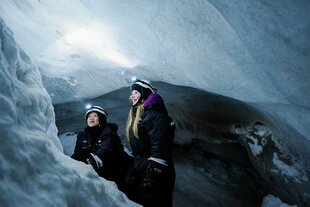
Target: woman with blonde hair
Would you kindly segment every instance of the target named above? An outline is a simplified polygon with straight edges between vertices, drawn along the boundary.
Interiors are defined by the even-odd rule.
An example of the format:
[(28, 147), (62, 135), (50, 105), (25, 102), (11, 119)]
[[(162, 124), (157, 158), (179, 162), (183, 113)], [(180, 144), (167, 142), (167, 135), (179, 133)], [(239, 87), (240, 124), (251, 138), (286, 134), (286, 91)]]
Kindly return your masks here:
[(135, 80), (130, 88), (131, 92), (130, 98), (132, 105), (128, 117), (126, 127), (126, 135), (132, 150), (133, 160), (133, 165), (126, 177), (126, 182), (129, 186), (128, 197), (134, 201), (145, 206), (172, 206), (172, 196), (174, 188), (175, 178), (175, 170), (171, 151), (175, 130), (175, 126), (167, 111), (161, 96), (156, 93), (156, 89), (148, 80)]

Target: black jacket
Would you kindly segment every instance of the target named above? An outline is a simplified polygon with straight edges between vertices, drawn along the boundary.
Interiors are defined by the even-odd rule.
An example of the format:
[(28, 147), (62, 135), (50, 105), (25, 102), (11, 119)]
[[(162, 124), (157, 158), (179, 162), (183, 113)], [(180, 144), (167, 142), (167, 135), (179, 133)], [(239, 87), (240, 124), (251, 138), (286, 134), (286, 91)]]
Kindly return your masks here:
[(123, 168), (124, 166), (124, 151), (123, 146), (119, 137), (117, 133), (118, 128), (116, 124), (111, 123), (107, 123), (107, 124), (93, 128), (87, 127), (81, 132), (77, 136), (76, 144), (75, 148), (74, 153), (71, 157), (76, 160), (85, 162), (85, 161), (90, 155), (92, 153), (100, 158), (104, 165), (98, 170), (98, 174), (106, 179), (114, 181), (118, 184), (123, 176), (124, 172)]
[[(163, 180), (161, 180), (163, 186), (161, 190), (164, 195), (169, 199), (172, 199), (172, 193), (174, 188), (175, 180), (175, 170), (171, 151), (175, 130), (175, 126), (172, 119), (168, 114), (164, 104), (151, 104), (144, 108), (144, 111), (141, 116), (141, 121), (139, 121), (138, 126), (139, 138), (135, 138), (132, 131), (130, 133), (130, 144), (134, 158), (134, 169), (138, 187), (145, 178), (149, 160), (150, 157), (154, 158), (158, 158), (166, 161), (168, 166)], [(133, 198), (136, 199), (138, 203), (140, 198)], [(135, 195), (133, 196), (139, 197), (139, 195)]]

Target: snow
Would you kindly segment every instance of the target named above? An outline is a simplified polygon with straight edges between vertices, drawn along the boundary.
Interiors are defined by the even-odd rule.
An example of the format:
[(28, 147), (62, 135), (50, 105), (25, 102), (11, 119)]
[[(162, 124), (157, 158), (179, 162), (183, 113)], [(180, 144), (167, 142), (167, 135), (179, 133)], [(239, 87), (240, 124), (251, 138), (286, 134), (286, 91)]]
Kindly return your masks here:
[[(250, 1), (180, 0), (162, 1), (64, 0), (42, 1), (38, 0), (20, 1), (2, 0), (0, 7), (1, 46), (0, 55), (0, 132), (1, 136), (0, 153), (1, 169), (0, 184), (0, 204), (6, 206), (17, 206), (22, 202), (24, 206), (103, 206), (135, 206), (112, 183), (99, 178), (91, 168), (74, 161), (68, 157), (73, 150), (72, 141), (76, 132), (66, 131), (58, 136), (53, 104), (67, 103), (106, 94), (128, 86), (133, 76), (184, 86), (189, 86), (250, 103), (271, 120), (267, 128), (261, 125), (257, 128), (240, 127), (234, 129), (237, 135), (244, 135), (242, 143), (249, 147), (248, 152), (254, 164), (260, 160), (266, 162), (255, 165), (266, 176), (276, 174), (275, 181), (270, 181), (278, 192), (289, 187), (284, 185), (282, 181), (299, 183), (305, 187), (309, 181), (309, 138), (310, 113), (309, 52), (310, 44), (309, 15), (310, 5), (309, 1)], [(205, 117), (195, 120), (200, 114), (193, 114), (192, 131), (186, 127), (191, 117), (184, 111), (175, 115), (184, 120), (177, 144), (188, 144), (194, 139), (207, 140), (205, 125), (199, 126), (200, 122), (206, 123)], [(277, 206), (289, 206), (270, 194), (264, 199), (262, 207)], [(309, 200), (310, 195), (302, 190), (308, 188), (297, 188), (296, 200)], [(198, 97), (192, 97), (197, 101), (187, 109), (202, 108), (206, 106)], [(126, 111), (117, 105), (114, 109), (115, 120), (122, 121), (119, 111)], [(229, 120), (233, 114), (231, 108), (218, 113)], [(195, 172), (187, 170), (189, 177), (202, 176), (202, 171)], [(253, 120), (249, 114), (242, 119), (250, 126)], [(279, 154), (268, 151), (271, 140)], [(85, 109), (73, 109), (72, 115), (76, 115)], [(221, 137), (215, 137), (212, 143), (222, 143)], [(246, 109), (240, 108), (235, 113), (246, 114)], [(271, 171), (263, 171), (265, 164), (272, 167)], [(181, 91), (176, 91), (168, 97), (176, 97)], [(121, 99), (117, 96), (110, 104), (114, 104)], [(71, 123), (62, 123), (64, 128)], [(214, 191), (209, 194), (215, 194), (222, 191)], [(200, 188), (208, 182), (202, 182)], [(214, 110), (213, 105), (206, 105)]]
[(253, 144), (249, 144), (252, 152), (254, 156), (256, 156), (262, 153), (263, 152), (263, 148), (262, 146), (258, 144), (258, 140), (256, 139), (252, 136), (248, 136), (248, 138), (252, 140), (254, 142)]
[(284, 203), (278, 198), (272, 195), (267, 195), (264, 199), (261, 207), (299, 207), (296, 205), (289, 205), (285, 203)]
[(0, 62), (1, 66), (0, 75), (1, 82), (0, 109), (0, 132), (1, 136), (0, 153), (0, 169), (1, 173), (0, 184), (0, 189), (1, 193), (0, 200), (1, 206), (121, 206), (137, 206), (118, 190), (115, 183), (109, 182), (99, 177), (91, 167), (72, 160), (70, 157), (64, 155), (62, 146), (57, 136), (57, 129), (55, 123), (55, 117), (54, 110), (51, 99), (45, 89), (43, 88), (40, 74), (37, 68), (31, 61), (29, 57), (16, 45), (11, 32), (0, 18), (0, 37), (1, 41)]
[(306, 176), (304, 172), (299, 172), (304, 170), (303, 164), (298, 163), (298, 161), (295, 161), (292, 165), (292, 166), (287, 165), (287, 164), (280, 160), (276, 152), (273, 154), (273, 158), (272, 160), (274, 164), (276, 167), (276, 169), (272, 169), (272, 171), (279, 171), (280, 174), (293, 178), (295, 181), (301, 183), (305, 181), (308, 181), (308, 177)]

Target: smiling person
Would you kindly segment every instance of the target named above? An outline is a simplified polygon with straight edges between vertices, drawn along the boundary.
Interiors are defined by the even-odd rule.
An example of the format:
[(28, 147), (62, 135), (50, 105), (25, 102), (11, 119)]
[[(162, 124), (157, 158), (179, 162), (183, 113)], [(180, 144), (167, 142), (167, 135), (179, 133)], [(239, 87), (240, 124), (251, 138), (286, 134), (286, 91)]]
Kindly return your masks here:
[(103, 177), (108, 180), (113, 181), (117, 184), (119, 189), (123, 191), (123, 185), (124, 175), (127, 171), (126, 167), (125, 154), (123, 146), (119, 137), (117, 133), (118, 127), (116, 124), (107, 122), (108, 116), (107, 112), (103, 110), (100, 106), (93, 106), (85, 112), (85, 117), (87, 125), (86, 128), (77, 135), (77, 138), (74, 152), (71, 157), (76, 160), (89, 164), (95, 169), (99, 176)]
[(145, 206), (152, 206), (161, 207), (172, 206), (172, 197), (175, 181), (175, 170), (171, 150), (174, 137), (175, 126), (167, 111), (161, 96), (156, 93), (156, 89), (148, 80), (136, 80), (130, 87), (131, 92), (130, 99), (132, 105), (128, 117), (126, 127), (126, 135), (131, 147), (134, 159), (134, 163), (126, 177), (126, 182), (129, 186), (130, 192), (126, 195), (134, 201)]

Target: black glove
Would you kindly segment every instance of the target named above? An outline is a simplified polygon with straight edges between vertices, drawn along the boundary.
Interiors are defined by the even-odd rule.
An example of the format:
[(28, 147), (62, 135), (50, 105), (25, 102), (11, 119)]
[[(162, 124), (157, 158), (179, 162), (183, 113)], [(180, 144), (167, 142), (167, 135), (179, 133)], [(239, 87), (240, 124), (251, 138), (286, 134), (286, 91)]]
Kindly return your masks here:
[(126, 185), (130, 186), (134, 186), (134, 185), (136, 181), (135, 169), (131, 167), (130, 169), (129, 167), (127, 174), (125, 175), (125, 179), (124, 181)]
[(93, 154), (94, 153), (92, 153), (91, 152), (89, 156), (85, 158), (84, 162), (87, 164), (91, 164), (96, 171), (100, 170), (99, 169), (103, 164), (101, 160), (98, 156)]
[(156, 162), (151, 160), (148, 160), (148, 165), (146, 173), (146, 176), (142, 182), (141, 187), (141, 193), (143, 197), (147, 199), (154, 198), (158, 197), (163, 190), (164, 177), (166, 174), (166, 169), (167, 167), (162, 164)]

